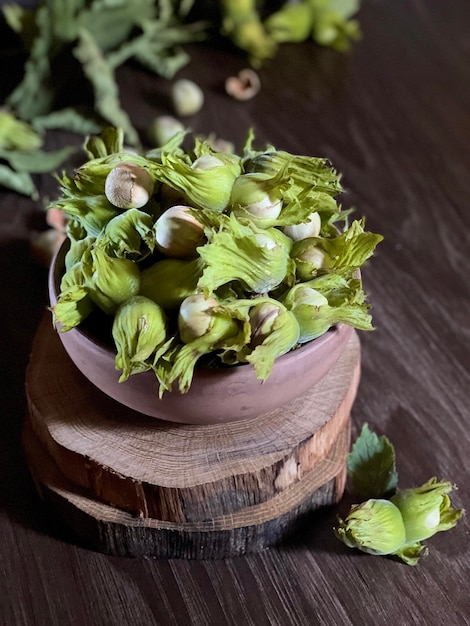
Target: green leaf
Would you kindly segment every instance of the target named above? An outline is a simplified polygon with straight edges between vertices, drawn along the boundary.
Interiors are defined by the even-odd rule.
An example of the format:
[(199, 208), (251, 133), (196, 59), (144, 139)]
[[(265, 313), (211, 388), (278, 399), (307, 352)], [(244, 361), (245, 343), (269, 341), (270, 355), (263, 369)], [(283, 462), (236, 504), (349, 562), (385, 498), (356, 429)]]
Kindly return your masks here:
[(33, 151), (39, 149), (43, 143), (42, 137), (27, 123), (17, 119), (12, 113), (0, 109), (0, 149), (11, 151), (18, 150), (24, 152)]
[[(52, 206), (62, 209), (70, 216), (74, 216), (89, 235), (97, 236), (111, 219), (122, 212), (110, 203), (105, 194), (105, 179), (114, 166), (123, 161), (128, 161), (139, 164), (145, 163), (144, 157), (129, 153), (114, 153), (109, 156), (90, 160), (77, 170), (72, 178), (65, 173), (59, 178), (61, 197), (53, 202)], [(119, 136), (104, 133), (107, 138), (98, 149), (98, 143), (94, 144), (94, 149), (105, 150), (111, 149), (119, 144)]]
[(70, 285), (66, 290), (62, 291), (57, 302), (51, 309), (53, 314), (54, 324), (59, 326), (61, 332), (66, 332), (79, 325), (93, 310), (95, 306), (89, 295), (87, 288), (82, 285)]
[(349, 18), (356, 14), (360, 8), (360, 4), (359, 0), (330, 0), (330, 5), (331, 10), (335, 11), (344, 18)]
[(379, 498), (396, 490), (398, 479), (395, 463), (395, 453), (393, 445), (385, 435), (379, 437), (369, 429), (368, 424), (364, 424), (360, 435), (353, 445), (347, 459), (347, 470), (355, 492), (361, 499)]
[(20, 34), (24, 27), (24, 23), (26, 12), (23, 8), (16, 4), (8, 4), (2, 8), (3, 16), (8, 25), (15, 33)]
[(265, 26), (267, 31), (274, 40), (280, 43), (285, 42), (297, 42), (304, 41), (309, 38), (312, 27), (313, 12), (306, 2), (295, 3), (291, 2), (287, 2), (280, 10), (270, 15), (265, 22)]
[(377, 498), (372, 498), (358, 505), (352, 505), (345, 520), (338, 518), (338, 527), (334, 529), (336, 535), (349, 547), (358, 549), (369, 554), (378, 555), (388, 555), (395, 554), (405, 546), (406, 542), (405, 529), (400, 511), (396, 506), (387, 499)]
[(66, 108), (36, 117), (32, 122), (34, 129), (40, 132), (49, 129), (62, 129), (82, 135), (90, 134), (100, 132), (102, 125), (95, 120), (89, 117), (89, 114), (82, 113), (79, 108), (66, 107)]
[(141, 64), (157, 74), (171, 79), (189, 60), (189, 55), (180, 46), (195, 40), (200, 40), (203, 36), (196, 27), (183, 26), (172, 23), (165, 23), (160, 20), (155, 20), (142, 24), (142, 33), (125, 41), (117, 48), (107, 53), (107, 59), (111, 67), (115, 68), (132, 58), (138, 60)]
[[(262, 294), (269, 292), (279, 286), (290, 273), (289, 240), (278, 231), (274, 229), (261, 230), (256, 228), (251, 222), (241, 223), (232, 213), (227, 219), (225, 215), (221, 215), (220, 229), (214, 232), (205, 230), (210, 242), (198, 249), (200, 256), (207, 265), (197, 286), (207, 294), (232, 281), (239, 281), (247, 291)], [(204, 224), (204, 212), (198, 212), (197, 217)]]
[(54, 171), (74, 152), (75, 148), (71, 147), (65, 147), (58, 150), (49, 152), (38, 150), (26, 152), (15, 150), (8, 151), (0, 148), (0, 158), (8, 162), (13, 169), (19, 172), (40, 173), (45, 173)]
[(111, 218), (119, 214), (119, 211), (109, 203), (104, 193), (104, 178), (103, 181), (103, 188), (101, 192), (89, 184), (81, 184), (81, 179), (70, 178), (65, 172), (59, 180), (61, 195), (59, 199), (51, 203), (51, 207), (61, 208), (70, 217), (75, 218), (86, 231), (88, 235), (97, 236)]
[(358, 22), (353, 19), (349, 19), (359, 10), (359, 0), (308, 0), (313, 12), (313, 20), (312, 37), (314, 41), (320, 45), (330, 47), (341, 52), (345, 52), (349, 50), (352, 41), (358, 40), (361, 34)]
[[(296, 263), (298, 278), (303, 281), (313, 278), (320, 273), (335, 271), (353, 273), (365, 263), (373, 254), (377, 245), (384, 239), (382, 235), (364, 231), (364, 219), (355, 221), (344, 233), (335, 237), (310, 237), (294, 243), (291, 254)], [(317, 257), (310, 255), (316, 250), (321, 254), (322, 263), (319, 267), (313, 262)]]
[(38, 33), (33, 42), (29, 59), (25, 65), (25, 73), (22, 81), (9, 96), (7, 101), (19, 117), (26, 120), (31, 120), (37, 116), (46, 114), (51, 108), (54, 98), (54, 93), (51, 76), (50, 56), (53, 38), (51, 17), (47, 7), (43, 5), (36, 13), (36, 22), (38, 29)]
[(142, 271), (140, 294), (149, 298), (161, 306), (170, 313), (174, 313), (185, 298), (197, 292), (197, 283), (201, 276), (203, 268), (203, 262), (198, 258), (190, 261), (166, 258), (155, 263)]
[(428, 553), (428, 549), (420, 543), (418, 542), (411, 544), (407, 544), (393, 554), (410, 566), (414, 566), (417, 565), (420, 558)]
[(123, 151), (123, 134), (122, 129), (111, 128), (104, 128), (99, 135), (88, 137), (85, 143), (84, 148), (90, 159), (103, 158)]
[(438, 532), (446, 531), (454, 527), (462, 514), (462, 510), (453, 509), (448, 495), (454, 488), (450, 482), (444, 481), (438, 482), (435, 476), (419, 487), (399, 491), (390, 499), (401, 511), (405, 526), (407, 542), (418, 542), (429, 538)]
[(222, 0), (221, 4), (222, 14), (222, 34), (230, 38), (234, 45), (248, 53), (250, 61), (254, 66), (259, 65), (263, 61), (274, 56), (277, 49), (277, 44), (266, 31), (262, 22), (260, 14), (254, 3), (248, 2), (239, 2), (239, 0)]
[(230, 311), (225, 307), (216, 307), (208, 310), (209, 322), (205, 332), (191, 341), (179, 347), (170, 371), (164, 383), (163, 388), (170, 388), (173, 382), (178, 381), (178, 388), (181, 393), (185, 393), (189, 390), (197, 361), (203, 355), (217, 350), (236, 349), (240, 347), (246, 339), (246, 326), (240, 319), (236, 311)]
[(0, 185), (27, 196), (37, 199), (38, 195), (35, 185), (30, 175), (25, 172), (16, 172), (6, 165), (0, 164)]
[(365, 296), (360, 281), (355, 279), (347, 279), (339, 275), (329, 274), (307, 282), (295, 284), (280, 299), (295, 316), (300, 326), (299, 343), (305, 343), (323, 334), (332, 326), (339, 323), (343, 323), (362, 330), (373, 330), (372, 319), (368, 312), (368, 305), (364, 302)]
[(364, 226), (365, 220), (361, 219), (353, 222), (350, 228), (336, 238), (324, 238), (320, 243), (321, 247), (334, 259), (334, 268), (360, 268), (374, 252), (376, 247), (383, 239), (382, 235), (364, 231)]
[(164, 344), (167, 337), (167, 321), (164, 312), (156, 303), (145, 297), (137, 295), (123, 303), (117, 310), (112, 327), (112, 334), (117, 350), (115, 359), (116, 369), (123, 371), (118, 382), (123, 382), (132, 374), (151, 369), (151, 364), (146, 361)]
[(93, 247), (91, 251), (91, 257), (83, 260), (83, 266), (87, 289), (91, 298), (106, 314), (114, 315), (121, 304), (138, 294), (140, 285), (140, 270), (135, 262), (127, 259), (111, 257), (98, 247)]
[(168, 154), (161, 152), (161, 164), (155, 162), (149, 171), (155, 178), (186, 195), (192, 205), (201, 208), (205, 208), (215, 211), (222, 212), (228, 205), (233, 184), (238, 172), (235, 172), (234, 164), (229, 161), (222, 154), (213, 159), (218, 162), (208, 169), (196, 167), (184, 158), (175, 153)]
[(44, 4), (48, 9), (54, 37), (56, 43), (61, 42), (70, 42), (76, 40), (80, 24), (79, 18), (89, 0), (68, 0), (64, 4), (63, 0), (47, 0)]
[(138, 0), (114, 2), (103, 0), (94, 0), (89, 8), (81, 12), (78, 20), (79, 28), (88, 31), (92, 36), (101, 50), (105, 52), (112, 50), (130, 37), (133, 28), (154, 20), (156, 11), (154, 0)]
[(73, 53), (83, 66), (83, 70), (93, 87), (95, 98), (95, 109), (100, 116), (114, 126), (122, 128), (128, 142), (133, 145), (137, 145), (139, 141), (137, 133), (132, 124), (128, 115), (121, 107), (119, 99), (119, 90), (115, 79), (113, 70), (110, 66), (92, 35), (87, 30), (81, 30), (79, 34), (79, 41)]
[(8, 25), (20, 36), (29, 55), (25, 65), (23, 78), (9, 96), (7, 102), (21, 119), (34, 122), (36, 129), (62, 128), (83, 134), (98, 133), (104, 122), (123, 128), (128, 144), (138, 145), (138, 136), (127, 114), (121, 107), (114, 71), (117, 66), (132, 58), (159, 74), (170, 79), (189, 59), (189, 55), (180, 47), (185, 43), (203, 38), (207, 23), (184, 23), (183, 19), (193, 4), (193, 0), (174, 1), (136, 0), (43, 0), (37, 9), (25, 10), (14, 4), (4, 7), (3, 13)]
[(267, 297), (262, 297), (251, 299), (237, 299), (225, 304), (225, 309), (239, 314), (240, 319), (248, 318), (250, 326), (250, 340), (245, 342), (241, 348), (228, 350), (221, 357), (222, 361), (227, 363), (246, 362), (251, 363), (258, 379), (263, 381), (268, 378), (276, 358), (288, 352), (297, 344), (299, 336), (299, 326), (294, 315), (277, 300)]
[(190, 59), (189, 55), (181, 48), (175, 48), (173, 54), (169, 55), (162, 54), (158, 49), (154, 49), (150, 46), (145, 48), (142, 47), (135, 52), (135, 57), (143, 66), (161, 76), (168, 79), (173, 78), (178, 71), (188, 63)]
[(129, 258), (135, 261), (140, 261), (153, 251), (155, 244), (155, 237), (153, 229), (153, 221), (151, 216), (144, 212), (134, 208), (131, 208), (111, 219), (107, 224), (102, 235), (97, 244), (109, 253), (121, 258)]
[(263, 152), (254, 152), (250, 146), (253, 137), (249, 136), (245, 148), (245, 167), (247, 172), (264, 172), (273, 174), (286, 166), (287, 174), (292, 178), (293, 184), (291, 191), (294, 196), (308, 189), (317, 192), (323, 192), (334, 196), (343, 190), (338, 172), (332, 166), (328, 159), (298, 155), (293, 155), (284, 151), (277, 151), (272, 147)]

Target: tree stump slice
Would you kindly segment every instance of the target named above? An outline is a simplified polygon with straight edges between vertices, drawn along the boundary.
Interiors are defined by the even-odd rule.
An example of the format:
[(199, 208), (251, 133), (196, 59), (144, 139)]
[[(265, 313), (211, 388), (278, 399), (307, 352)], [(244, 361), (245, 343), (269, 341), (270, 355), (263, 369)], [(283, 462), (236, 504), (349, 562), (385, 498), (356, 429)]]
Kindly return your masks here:
[(349, 441), (350, 415), (360, 378), (360, 346), (357, 334), (353, 333), (342, 355), (325, 377), (305, 394), (271, 413), (253, 419), (223, 424), (189, 425), (161, 421), (138, 413), (112, 400), (88, 381), (71, 362), (46, 315), (36, 334), (26, 378), (28, 414), (24, 430), (24, 445), (30, 467), (39, 490), (51, 503), (59, 518), (91, 548), (118, 555), (178, 558), (222, 558), (259, 550), (280, 540), (304, 514), (316, 508), (337, 502), (343, 494)]

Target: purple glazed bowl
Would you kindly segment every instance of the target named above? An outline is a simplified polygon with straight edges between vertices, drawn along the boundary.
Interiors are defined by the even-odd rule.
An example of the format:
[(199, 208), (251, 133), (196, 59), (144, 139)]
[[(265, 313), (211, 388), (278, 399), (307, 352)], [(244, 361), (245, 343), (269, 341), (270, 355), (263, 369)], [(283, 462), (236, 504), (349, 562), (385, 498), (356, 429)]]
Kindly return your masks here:
[[(115, 350), (80, 326), (66, 332), (58, 332), (61, 341), (70, 358), (85, 377), (103, 392), (118, 402), (140, 413), (166, 421), (190, 424), (211, 424), (229, 422), (252, 418), (271, 412), (304, 393), (326, 375), (342, 353), (353, 331), (351, 327), (339, 323), (323, 335), (276, 359), (269, 378), (263, 383), (256, 378), (253, 368), (249, 364), (220, 368), (196, 368), (190, 390), (183, 395), (177, 391), (165, 392), (161, 400), (158, 396), (158, 382), (151, 371), (133, 375), (123, 383), (118, 382), (120, 372), (115, 369)], [(52, 306), (57, 302), (60, 280), (64, 272), (64, 260), (68, 244), (67, 240), (53, 259), (49, 274), (49, 298)]]

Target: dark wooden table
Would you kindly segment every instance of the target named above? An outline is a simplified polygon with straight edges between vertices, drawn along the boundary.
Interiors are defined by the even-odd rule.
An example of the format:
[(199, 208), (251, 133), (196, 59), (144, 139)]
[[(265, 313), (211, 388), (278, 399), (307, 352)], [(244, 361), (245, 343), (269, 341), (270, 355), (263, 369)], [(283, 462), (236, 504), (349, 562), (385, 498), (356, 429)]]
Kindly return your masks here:
[[(259, 144), (269, 143), (291, 152), (329, 157), (344, 176), (344, 205), (357, 207), (357, 215), (366, 215), (369, 229), (383, 233), (385, 239), (363, 276), (372, 303), (376, 332), (362, 335), (363, 359), (362, 380), (353, 413), (355, 435), (365, 421), (378, 433), (385, 433), (396, 446), (400, 486), (418, 486), (433, 475), (459, 485), (453, 504), (469, 509), (470, 349), (470, 3), (465, 0), (365, 0), (360, 15), (364, 37), (347, 57), (311, 45), (284, 45), (275, 60), (261, 69), (262, 91), (255, 99), (241, 104), (223, 94), (224, 79), (247, 63), (232, 52), (194, 46), (191, 63), (180, 74), (198, 81), (207, 96), (204, 111), (188, 121), (196, 132), (214, 132), (241, 147), (248, 127), (255, 127)], [(332, 535), (337, 509), (314, 515), (300, 534), (262, 553), (225, 561), (153, 561), (109, 557), (77, 546), (55, 523), (37, 496), (22, 453), (20, 435), (25, 408), (24, 375), (35, 329), (47, 303), (45, 270), (32, 259), (29, 246), (31, 232), (46, 228), (39, 204), (4, 190), (0, 192), (1, 351), (0, 518), (0, 623), (7, 625), (242, 625), (339, 624), (370, 625), (409, 624), (455, 626), (470, 623), (470, 564), (468, 515), (453, 530), (428, 540), (430, 552), (415, 569), (392, 559), (373, 557), (349, 550)], [(128, 66), (119, 72), (124, 104), (141, 131), (156, 114), (167, 113), (168, 83)], [(38, 180), (42, 194), (54, 195), (55, 182), (47, 175)], [(71, 139), (54, 133), (49, 138), (50, 148)]]

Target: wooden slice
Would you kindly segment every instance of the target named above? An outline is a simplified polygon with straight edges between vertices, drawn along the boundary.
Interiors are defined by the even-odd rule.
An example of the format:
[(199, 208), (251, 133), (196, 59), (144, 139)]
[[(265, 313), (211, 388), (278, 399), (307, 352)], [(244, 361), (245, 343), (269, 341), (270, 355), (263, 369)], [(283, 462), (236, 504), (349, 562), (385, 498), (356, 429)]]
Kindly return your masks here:
[[(91, 500), (109, 505), (137, 517), (156, 519), (177, 524), (213, 522), (224, 516), (234, 516), (256, 506), (272, 507), (276, 498), (297, 487), (304, 489), (306, 477), (317, 472), (348, 425), (350, 411), (356, 394), (360, 371), (360, 348), (358, 336), (354, 332), (343, 354), (327, 375), (306, 394), (272, 413), (255, 419), (232, 423), (195, 426), (165, 422), (141, 415), (115, 402), (88, 382), (72, 363), (46, 317), (38, 330), (27, 374), (26, 387), (32, 428), (61, 474), (77, 488), (81, 488)], [(312, 478), (318, 487), (343, 474), (337, 466), (327, 475), (320, 473), (320, 480)], [(342, 496), (342, 488), (334, 490), (334, 499)], [(345, 464), (346, 444), (341, 462)]]
[(261, 550), (278, 542), (297, 529), (304, 516), (319, 508), (330, 505), (338, 500), (343, 491), (346, 471), (345, 459), (349, 446), (349, 423), (340, 434), (328, 455), (298, 481), (270, 500), (244, 509), (233, 515), (222, 515), (209, 521), (177, 523), (144, 517), (136, 517), (115, 507), (104, 504), (90, 498), (88, 494), (65, 478), (38, 438), (27, 419), (23, 432), (23, 442), (30, 468), (39, 492), (50, 505), (55, 517), (72, 531), (75, 539), (88, 548), (119, 556), (166, 558), (208, 559), (232, 557)]

